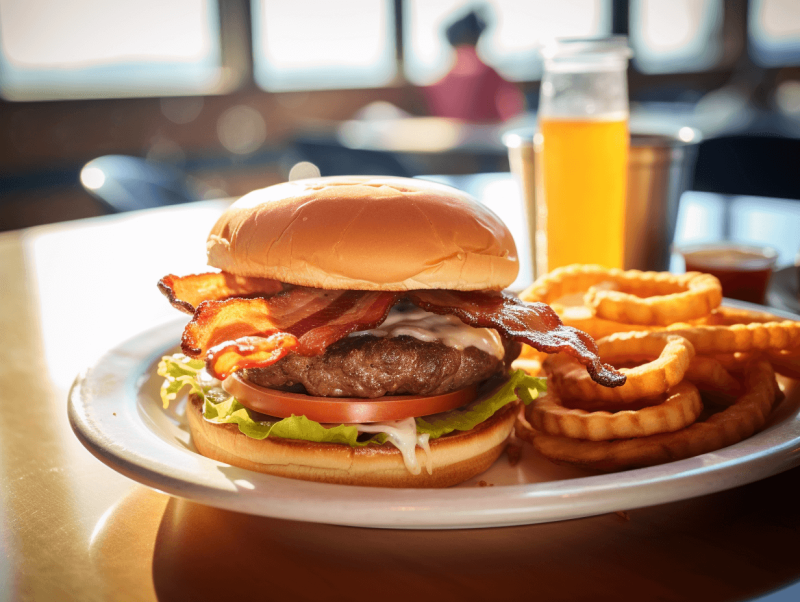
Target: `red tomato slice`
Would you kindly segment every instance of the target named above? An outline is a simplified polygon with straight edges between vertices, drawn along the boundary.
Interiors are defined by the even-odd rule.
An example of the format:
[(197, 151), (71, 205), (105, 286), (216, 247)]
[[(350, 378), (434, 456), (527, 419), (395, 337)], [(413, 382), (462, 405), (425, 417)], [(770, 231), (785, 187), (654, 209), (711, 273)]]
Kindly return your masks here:
[(247, 408), (268, 415), (283, 418), (295, 415), (303, 415), (312, 420), (322, 423), (365, 423), (389, 421), (434, 414), (458, 408), (472, 401), (477, 395), (477, 386), (468, 387), (454, 392), (433, 396), (412, 396), (408, 395), (386, 396), (375, 398), (346, 398), (320, 397), (279, 391), (255, 385), (243, 379), (237, 374), (233, 374), (224, 381), (223, 388)]

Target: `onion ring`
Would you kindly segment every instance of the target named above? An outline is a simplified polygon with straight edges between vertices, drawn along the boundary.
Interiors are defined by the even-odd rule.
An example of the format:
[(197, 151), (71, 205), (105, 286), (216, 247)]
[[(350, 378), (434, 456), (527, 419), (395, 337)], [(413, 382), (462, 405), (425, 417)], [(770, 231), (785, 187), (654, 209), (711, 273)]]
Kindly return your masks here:
[(756, 360), (745, 368), (743, 376), (743, 391), (733, 405), (701, 422), (697, 422), (679, 431), (647, 437), (615, 441), (582, 441), (559, 436), (533, 434), (533, 445), (542, 455), (558, 463), (566, 463), (601, 471), (612, 471), (660, 464), (711, 452), (738, 442), (750, 436), (762, 428), (776, 400), (780, 398), (780, 391), (771, 365), (766, 360)]
[(629, 332), (615, 334), (598, 341), (598, 350), (604, 361), (621, 360), (632, 356), (657, 358), (645, 364), (632, 368), (621, 368), (620, 372), (628, 378), (623, 386), (613, 389), (597, 386), (588, 376), (578, 363), (563, 354), (548, 357), (543, 364), (546, 371), (552, 375), (552, 379), (560, 394), (566, 399), (582, 400), (591, 403), (591, 409), (606, 402), (624, 403), (662, 394), (682, 380), (691, 360), (695, 356), (694, 348), (686, 339), (659, 332)]
[(551, 390), (545, 395), (538, 398), (526, 409), (526, 418), (535, 429), (547, 434), (593, 441), (600, 441), (650, 436), (655, 434), (672, 432), (682, 429), (695, 422), (704, 407), (698, 390), (693, 384), (683, 381), (667, 391), (665, 400), (660, 404), (636, 410), (625, 410), (617, 412), (599, 411), (590, 412), (580, 409), (565, 408), (557, 393)]

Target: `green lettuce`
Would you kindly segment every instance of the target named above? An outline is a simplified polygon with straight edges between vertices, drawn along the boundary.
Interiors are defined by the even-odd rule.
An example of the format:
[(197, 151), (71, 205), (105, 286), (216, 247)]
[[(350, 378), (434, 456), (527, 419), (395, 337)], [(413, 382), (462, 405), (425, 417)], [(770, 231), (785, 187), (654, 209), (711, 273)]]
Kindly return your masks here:
[(508, 382), (504, 385), (493, 395), (485, 399), (475, 401), (462, 408), (423, 418), (416, 418), (418, 434), (429, 434), (431, 440), (440, 437), (456, 430), (461, 431), (468, 431), (491, 417), (504, 406), (518, 399), (522, 400), (525, 405), (530, 404), (541, 393), (546, 392), (546, 382), (544, 378), (531, 377), (521, 370), (517, 370), (512, 373)]
[(357, 427), (350, 425), (341, 425), (329, 428), (304, 416), (296, 416), (274, 421), (259, 421), (254, 419), (250, 411), (221, 388), (219, 381), (212, 379), (204, 372), (205, 362), (189, 358), (181, 354), (163, 357), (158, 366), (158, 374), (165, 379), (160, 390), (162, 402), (165, 409), (184, 387), (189, 387), (189, 394), (197, 394), (204, 402), (204, 417), (209, 421), (222, 424), (236, 424), (241, 432), (247, 436), (256, 439), (263, 439), (270, 436), (324, 443), (336, 443), (359, 447), (374, 443), (383, 444), (387, 438), (385, 433), (378, 433), (364, 441), (358, 441), (359, 433)]
[(282, 438), (324, 443), (336, 443), (359, 447), (367, 445), (371, 442), (382, 443), (387, 439), (385, 433), (379, 433), (366, 441), (358, 441), (359, 432), (354, 425), (341, 425), (329, 428), (304, 416), (291, 415), (291, 417), (275, 421), (255, 421), (248, 410), (231, 396), (225, 401), (214, 403), (206, 399), (204, 403), (204, 417), (211, 422), (226, 424), (236, 424), (241, 432), (249, 437), (260, 440), (270, 436)]
[[(158, 368), (158, 374), (166, 379), (161, 388), (161, 397), (165, 409), (184, 387), (189, 387), (189, 393), (199, 395), (204, 401), (204, 417), (209, 421), (222, 424), (236, 424), (241, 433), (255, 439), (263, 439), (269, 436), (325, 443), (336, 443), (359, 447), (372, 443), (381, 444), (387, 440), (386, 433), (378, 433), (363, 441), (358, 440), (359, 433), (357, 427), (352, 425), (340, 425), (329, 428), (304, 416), (295, 416), (273, 421), (260, 421), (253, 418), (253, 413), (222, 389), (219, 382), (209, 377), (204, 371), (204, 362), (178, 354), (163, 357)], [(461, 409), (416, 419), (418, 434), (429, 434), (431, 440), (456, 430), (467, 431), (489, 418), (501, 408), (519, 398), (527, 405), (546, 389), (545, 379), (527, 376), (522, 370), (517, 370), (511, 376), (508, 382), (489, 398), (473, 402)]]
[(189, 394), (198, 394), (205, 399), (205, 391), (198, 381), (205, 364), (203, 360), (192, 359), (181, 354), (162, 357), (157, 370), (158, 375), (166, 378), (161, 386), (160, 392), (163, 408), (167, 409), (171, 401), (175, 399), (179, 391), (186, 386), (190, 387)]

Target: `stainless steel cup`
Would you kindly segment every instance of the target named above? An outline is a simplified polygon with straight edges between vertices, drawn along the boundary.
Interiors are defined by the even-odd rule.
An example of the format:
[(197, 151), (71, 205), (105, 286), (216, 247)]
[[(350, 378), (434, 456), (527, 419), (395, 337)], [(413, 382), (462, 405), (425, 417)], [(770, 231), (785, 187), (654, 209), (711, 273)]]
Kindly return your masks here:
[(536, 207), (534, 173), (535, 175), (533, 136), (535, 132), (531, 129), (522, 129), (508, 132), (502, 136), (503, 142), (508, 150), (510, 169), (517, 179), (520, 187), (523, 212), (527, 226), (527, 230), (530, 252), (531, 271), (534, 280), (540, 276), (537, 271), (535, 243), (536, 239)]
[[(701, 134), (693, 128), (683, 127), (673, 134), (646, 132), (632, 128), (629, 154), (625, 238), (625, 269), (668, 270), (670, 256), (670, 246), (674, 236), (680, 197), (690, 184)], [(509, 131), (502, 138), (507, 148), (512, 173), (518, 178), (523, 196), (523, 206), (531, 242), (530, 247), (535, 256), (536, 210), (538, 200), (534, 184), (535, 167), (534, 128)], [(536, 257), (531, 257), (532, 266), (537, 266)], [(543, 275), (534, 271), (534, 278)]]

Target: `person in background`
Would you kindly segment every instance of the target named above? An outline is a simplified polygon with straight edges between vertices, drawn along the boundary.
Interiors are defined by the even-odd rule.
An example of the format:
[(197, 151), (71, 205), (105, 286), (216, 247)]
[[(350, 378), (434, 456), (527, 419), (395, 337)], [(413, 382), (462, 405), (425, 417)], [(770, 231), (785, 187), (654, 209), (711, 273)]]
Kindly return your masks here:
[(479, 39), (486, 27), (486, 23), (477, 11), (473, 10), (447, 27), (446, 36), (450, 44), (455, 50), (455, 64), (446, 76), (430, 86), (423, 88), (431, 115), (475, 122), (489, 122), (506, 120), (524, 111), (523, 95), (516, 85), (506, 80), (496, 71), (480, 59), (476, 49)]

